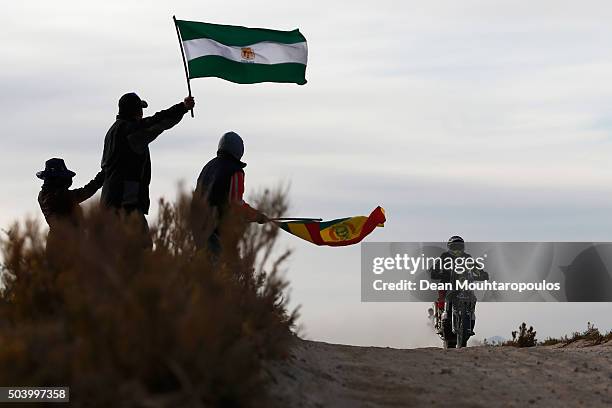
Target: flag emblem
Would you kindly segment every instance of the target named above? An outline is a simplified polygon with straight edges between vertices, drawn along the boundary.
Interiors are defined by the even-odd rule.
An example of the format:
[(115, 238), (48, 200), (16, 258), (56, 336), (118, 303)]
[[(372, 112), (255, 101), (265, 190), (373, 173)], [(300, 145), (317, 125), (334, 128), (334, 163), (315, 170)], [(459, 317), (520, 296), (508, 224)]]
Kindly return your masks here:
[(330, 236), (334, 241), (345, 240), (349, 238), (351, 234), (355, 234), (355, 229), (353, 225), (348, 223), (344, 223), (336, 226), (333, 226), (330, 232)]
[(241, 55), (242, 59), (247, 60), (251, 60), (255, 59), (255, 53), (251, 47), (244, 47), (242, 48), (241, 49)]
[(358, 243), (373, 231), (377, 227), (383, 227), (386, 220), (384, 211), (381, 207), (377, 207), (368, 217), (362, 216), (351, 217), (321, 222), (310, 222), (296, 221), (282, 222), (276, 223), (280, 228), (292, 234), (317, 245), (338, 246), (344, 246)]
[(286, 31), (226, 25), (180, 20), (174, 20), (180, 38), (188, 78), (217, 77), (236, 83), (245, 84), (268, 82), (306, 84), (305, 74), (308, 54), (306, 38), (297, 30)]

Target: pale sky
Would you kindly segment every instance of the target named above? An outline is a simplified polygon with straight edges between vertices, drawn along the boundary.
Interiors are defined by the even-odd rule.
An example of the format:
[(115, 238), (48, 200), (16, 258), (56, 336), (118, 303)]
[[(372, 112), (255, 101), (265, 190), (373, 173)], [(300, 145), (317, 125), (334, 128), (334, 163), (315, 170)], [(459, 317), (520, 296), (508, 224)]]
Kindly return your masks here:
[[(291, 181), (292, 215), (332, 218), (367, 214), (379, 204), (387, 210), (388, 224), (367, 238), (374, 241), (442, 241), (457, 233), (473, 241), (612, 241), (612, 165), (608, 159), (612, 144), (612, 4), (607, 1), (437, 1), (321, 1), (299, 2), (263, 1), (106, 1), (97, 3), (62, 0), (3, 3), (0, 112), (3, 118), (0, 218), (2, 227), (29, 214), (42, 218), (35, 199), (41, 184), (34, 174), (49, 157), (61, 156), (77, 174), (74, 186), (85, 184), (98, 172), (104, 135), (114, 119), (119, 95), (134, 90), (149, 102), (151, 114), (183, 99), (186, 87), (172, 15), (182, 19), (288, 30), (299, 27), (309, 45), (308, 84), (239, 85), (212, 78), (192, 80), (197, 114), (161, 136), (151, 147), (153, 165), (152, 198), (173, 197), (180, 179), (191, 189), (202, 166), (214, 155), (220, 134), (234, 129), (245, 138), (248, 191)], [(360, 295), (359, 247), (320, 248), (286, 235), (281, 244), (296, 248), (287, 276), (291, 283), (292, 304), (301, 304), (301, 321), (307, 338), (344, 343), (404, 347), (440, 344), (425, 326), (426, 303), (361, 304)], [(508, 335), (523, 319), (535, 326), (541, 337), (584, 329), (589, 320), (606, 329), (612, 328), (611, 304), (478, 304), (477, 336)]]

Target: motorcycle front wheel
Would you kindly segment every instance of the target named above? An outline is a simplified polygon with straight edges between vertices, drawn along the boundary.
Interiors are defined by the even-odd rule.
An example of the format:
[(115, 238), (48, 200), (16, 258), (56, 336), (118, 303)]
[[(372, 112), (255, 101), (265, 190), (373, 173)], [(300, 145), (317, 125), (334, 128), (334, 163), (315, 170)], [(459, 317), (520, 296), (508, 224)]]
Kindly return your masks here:
[(452, 339), (444, 339), (443, 344), (445, 349), (456, 348), (457, 342), (456, 337), (455, 339), (454, 335)]
[(457, 343), (457, 339), (456, 334), (452, 332), (452, 324), (450, 319), (446, 319), (443, 325), (443, 336), (444, 334), (443, 342), (444, 349), (455, 348)]
[(471, 316), (467, 313), (463, 313), (459, 321), (459, 326), (457, 332), (457, 337), (456, 348), (467, 347), (467, 342), (469, 338), (471, 329)]

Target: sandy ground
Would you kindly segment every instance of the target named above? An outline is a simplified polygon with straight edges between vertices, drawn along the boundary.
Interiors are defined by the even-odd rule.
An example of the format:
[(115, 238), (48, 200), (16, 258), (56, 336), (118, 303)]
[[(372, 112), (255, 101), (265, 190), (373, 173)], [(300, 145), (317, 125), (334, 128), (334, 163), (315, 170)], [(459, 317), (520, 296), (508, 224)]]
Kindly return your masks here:
[(268, 371), (272, 377), (271, 392), (280, 407), (410, 407), (414, 406), (455, 407), (512, 407), (531, 406), (554, 407), (597, 407), (612, 406), (612, 341), (602, 345), (585, 347), (584, 343), (577, 342), (564, 347), (553, 346), (528, 348), (498, 347), (474, 347), (444, 350), (440, 348), (400, 349), (347, 346), (300, 340), (296, 340), (291, 356), (287, 361), (271, 363)]

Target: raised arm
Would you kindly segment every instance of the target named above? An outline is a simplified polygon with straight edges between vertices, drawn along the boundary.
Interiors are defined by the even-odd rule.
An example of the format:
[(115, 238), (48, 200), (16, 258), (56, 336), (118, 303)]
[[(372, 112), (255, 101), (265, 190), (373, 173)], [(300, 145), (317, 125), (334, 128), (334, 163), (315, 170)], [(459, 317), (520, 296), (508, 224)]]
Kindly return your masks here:
[(80, 188), (74, 189), (69, 191), (70, 198), (73, 202), (78, 204), (88, 199), (94, 195), (102, 186), (105, 178), (104, 171), (101, 171), (95, 176), (96, 177), (84, 186)]
[(146, 117), (140, 120), (140, 125), (144, 127), (152, 126), (158, 124), (159, 122), (171, 120), (177, 123), (181, 120), (184, 114), (189, 110), (187, 107), (187, 97), (184, 101), (174, 105), (167, 109), (160, 111), (149, 117)]
[(141, 119), (138, 124), (134, 129), (127, 137), (132, 149), (137, 152), (142, 152), (146, 146), (155, 140), (162, 132), (171, 128), (180, 122), (186, 112), (188, 112), (195, 104), (193, 97), (187, 97), (184, 101), (169, 108), (156, 113), (153, 116)]

